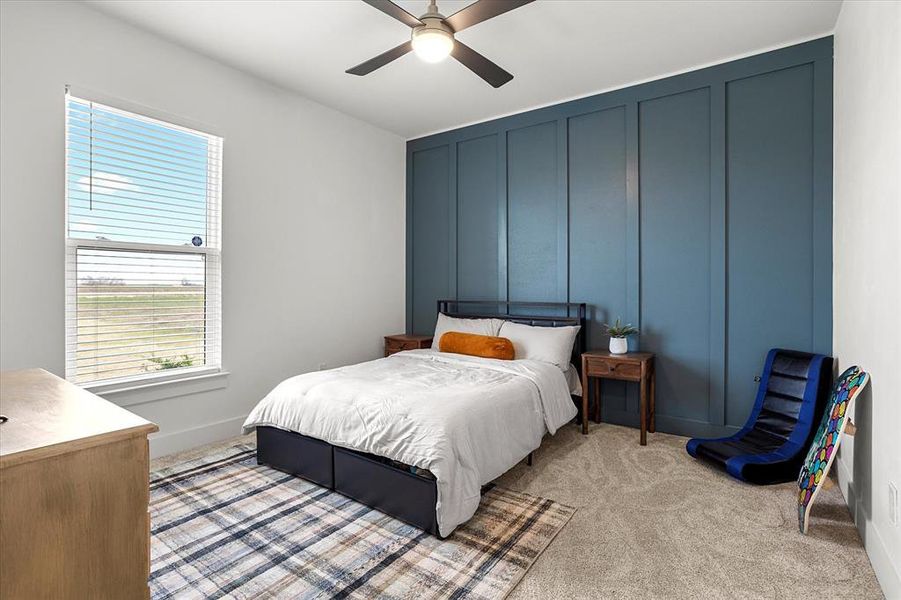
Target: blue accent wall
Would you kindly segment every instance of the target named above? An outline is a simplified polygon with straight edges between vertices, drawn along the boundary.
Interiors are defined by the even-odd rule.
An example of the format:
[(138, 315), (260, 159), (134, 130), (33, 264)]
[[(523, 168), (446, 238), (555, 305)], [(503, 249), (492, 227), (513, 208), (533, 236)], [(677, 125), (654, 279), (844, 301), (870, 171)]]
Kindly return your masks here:
[[(687, 435), (717, 434), (740, 428), (751, 409), (766, 350), (777, 346), (831, 353), (832, 37), (828, 37), (717, 66), (410, 141), (407, 146), (407, 328), (412, 333), (431, 333), (438, 298), (587, 302), (589, 306), (589, 346), (607, 347), (602, 324), (619, 317), (641, 327), (641, 333), (630, 346), (658, 353), (657, 429)], [(604, 420), (636, 426), (638, 422), (635, 387), (607, 381), (602, 386)]]

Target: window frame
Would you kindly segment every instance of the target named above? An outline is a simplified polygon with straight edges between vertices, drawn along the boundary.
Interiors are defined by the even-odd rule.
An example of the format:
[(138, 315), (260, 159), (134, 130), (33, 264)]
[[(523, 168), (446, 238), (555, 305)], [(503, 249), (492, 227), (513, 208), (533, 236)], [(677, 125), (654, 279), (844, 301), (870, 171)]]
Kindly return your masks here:
[[(64, 192), (65, 288), (65, 378), (86, 389), (99, 392), (127, 391), (140, 388), (200, 379), (219, 374), (226, 375), (222, 362), (222, 304), (221, 300), (222, 204), (222, 165), (224, 141), (221, 136), (168, 120), (168, 116), (157, 118), (158, 111), (131, 106), (126, 102), (116, 104), (125, 104), (129, 108), (122, 108), (80, 93), (74, 93), (67, 85), (64, 102), (65, 125), (64, 132)], [(206, 212), (206, 243), (200, 246), (163, 244), (70, 237), (70, 214), (69, 101), (82, 102), (93, 110), (94, 106), (132, 118), (206, 137), (208, 141)], [(204, 309), (204, 365), (160, 370), (140, 374), (105, 378), (87, 382), (77, 382), (78, 319), (77, 314), (78, 288), (78, 269), (77, 254), (79, 250), (109, 250), (184, 255), (188, 254), (204, 256), (204, 297), (215, 301), (206, 301)]]

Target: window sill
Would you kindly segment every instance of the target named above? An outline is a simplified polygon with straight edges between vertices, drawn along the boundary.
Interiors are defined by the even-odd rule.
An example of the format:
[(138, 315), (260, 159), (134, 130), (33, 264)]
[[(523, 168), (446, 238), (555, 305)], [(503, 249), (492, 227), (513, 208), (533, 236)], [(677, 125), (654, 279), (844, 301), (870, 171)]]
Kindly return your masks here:
[(222, 370), (207, 370), (187, 373), (161, 380), (157, 379), (110, 383), (84, 386), (85, 389), (118, 405), (124, 407), (132, 406), (199, 393), (226, 388), (229, 372)]

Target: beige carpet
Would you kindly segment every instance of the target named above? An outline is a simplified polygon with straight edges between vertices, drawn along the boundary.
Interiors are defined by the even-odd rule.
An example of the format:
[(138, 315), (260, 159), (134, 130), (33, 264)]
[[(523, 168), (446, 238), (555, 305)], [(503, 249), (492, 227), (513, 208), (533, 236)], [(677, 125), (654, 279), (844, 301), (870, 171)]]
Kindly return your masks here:
[[(520, 464), (497, 481), (499, 485), (561, 502), (579, 509), (510, 595), (510, 599), (583, 598), (801, 598), (822, 595), (841, 598), (882, 598), (880, 588), (837, 487), (820, 494), (814, 507), (808, 536), (798, 533), (794, 484), (760, 487), (742, 484), (694, 460), (684, 450), (685, 438), (658, 433), (649, 435), (648, 447), (639, 447), (637, 430), (608, 425), (593, 425), (589, 436), (581, 436), (575, 426), (567, 426), (536, 451), (534, 467)], [(155, 460), (154, 469), (208, 453), (209, 447)], [(236, 443), (233, 439), (215, 446)]]

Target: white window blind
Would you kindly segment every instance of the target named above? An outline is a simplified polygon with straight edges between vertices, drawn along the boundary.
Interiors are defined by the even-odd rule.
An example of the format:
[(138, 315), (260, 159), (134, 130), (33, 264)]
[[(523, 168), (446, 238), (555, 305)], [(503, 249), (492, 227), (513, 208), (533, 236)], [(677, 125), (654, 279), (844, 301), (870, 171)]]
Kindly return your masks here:
[(151, 378), (197, 371), (217, 370), (221, 367), (220, 225), (222, 138), (70, 96), (66, 100), (66, 378), (82, 385)]

